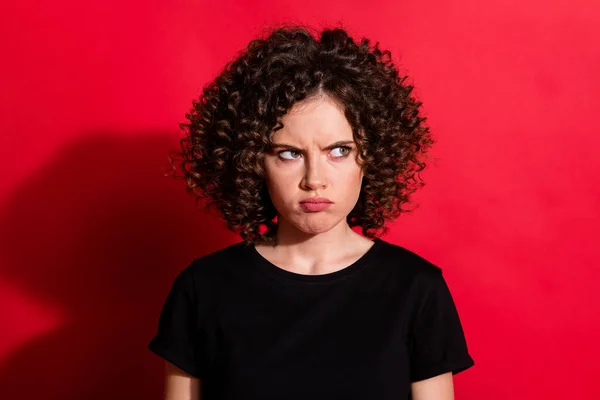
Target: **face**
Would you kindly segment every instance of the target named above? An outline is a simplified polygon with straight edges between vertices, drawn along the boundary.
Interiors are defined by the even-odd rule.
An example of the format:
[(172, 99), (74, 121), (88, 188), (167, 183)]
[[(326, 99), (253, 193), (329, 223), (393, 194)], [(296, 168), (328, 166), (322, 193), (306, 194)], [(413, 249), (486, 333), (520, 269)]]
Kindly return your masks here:
[[(285, 225), (286, 232), (290, 228), (304, 234), (313, 235), (326, 232), (343, 224), (347, 227), (346, 217), (352, 211), (359, 197), (363, 175), (362, 170), (357, 161), (357, 147), (353, 138), (352, 129), (339, 106), (326, 96), (320, 96), (296, 104), (282, 119), (284, 127), (273, 134), (272, 139), (274, 146), (272, 151), (265, 155), (264, 163), (268, 188), (271, 199), (278, 212), (278, 225)], [(326, 203), (311, 203), (306, 201), (320, 197)]]

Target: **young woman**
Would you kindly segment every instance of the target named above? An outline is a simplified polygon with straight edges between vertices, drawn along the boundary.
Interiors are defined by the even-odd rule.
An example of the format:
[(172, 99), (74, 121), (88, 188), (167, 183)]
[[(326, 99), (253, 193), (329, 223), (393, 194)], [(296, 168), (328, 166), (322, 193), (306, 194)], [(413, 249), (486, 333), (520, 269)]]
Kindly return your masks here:
[(378, 238), (386, 230), (385, 223), (408, 211), (409, 196), (422, 184), (417, 175), (425, 166), (425, 155), (434, 141), (418, 112), (421, 104), (410, 95), (412, 89), (391, 62), (389, 51), (382, 51), (365, 39), (357, 43), (342, 29), (328, 29), (316, 35), (301, 27), (277, 28), (265, 39), (253, 40), (236, 60), (230, 62), (193, 105), (173, 164), (181, 168), (188, 190), (218, 210), (230, 229), (240, 234), (242, 241), (195, 260), (177, 276), (160, 315), (157, 333), (148, 348), (167, 361), (166, 400), (200, 399), (384, 399), (453, 400), (453, 375), (473, 366), (455, 304), (440, 269), (417, 254)]

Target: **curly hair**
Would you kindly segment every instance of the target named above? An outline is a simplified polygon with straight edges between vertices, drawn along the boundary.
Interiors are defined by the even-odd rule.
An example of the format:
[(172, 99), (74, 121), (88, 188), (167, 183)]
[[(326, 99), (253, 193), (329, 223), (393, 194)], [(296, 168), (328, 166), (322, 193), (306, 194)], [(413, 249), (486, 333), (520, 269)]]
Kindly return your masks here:
[(206, 86), (186, 117), (189, 123), (179, 124), (185, 135), (180, 139), (181, 149), (169, 152), (173, 172), (181, 168), (182, 174), (173, 176), (185, 180), (188, 191), (196, 196), (196, 201), (207, 198), (206, 209), (215, 208), (231, 230), (238, 234), (249, 244), (258, 240), (273, 244), (277, 226), (277, 213), (268, 193), (262, 160), (271, 147), (270, 135), (283, 127), (282, 118), (296, 102), (323, 94), (339, 102), (353, 131), (364, 176), (358, 202), (346, 218), (350, 227), (362, 227), (363, 236), (373, 238), (386, 231), (385, 222), (397, 218), (401, 213), (412, 211), (401, 207), (410, 203), (409, 196), (424, 184), (419, 174), (426, 166), (425, 155), (434, 142), (423, 117), (418, 114), (421, 104), (410, 94), (414, 87), (404, 82), (408, 76), (401, 76), (391, 60), (391, 51), (379, 49), (379, 42), (374, 45), (365, 37), (357, 44), (343, 28), (324, 29), (320, 35), (303, 26), (276, 27), (263, 39), (252, 40), (236, 59), (227, 63), (218, 76)]

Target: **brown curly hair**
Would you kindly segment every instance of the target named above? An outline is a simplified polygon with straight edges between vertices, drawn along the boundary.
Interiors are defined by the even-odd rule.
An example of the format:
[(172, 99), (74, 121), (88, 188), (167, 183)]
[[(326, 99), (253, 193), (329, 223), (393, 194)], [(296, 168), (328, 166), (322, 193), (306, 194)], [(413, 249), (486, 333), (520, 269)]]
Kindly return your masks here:
[(284, 126), (281, 119), (295, 103), (323, 93), (342, 105), (357, 144), (360, 162), (365, 174), (357, 204), (347, 217), (348, 225), (361, 227), (363, 235), (373, 238), (386, 231), (385, 222), (411, 210), (402, 208), (411, 194), (424, 184), (419, 174), (426, 166), (424, 157), (434, 141), (424, 123), (426, 119), (418, 114), (421, 104), (411, 94), (413, 87), (405, 82), (407, 76), (401, 76), (392, 61), (390, 51), (381, 49), (364, 37), (358, 44), (341, 28), (328, 29), (312, 34), (310, 28), (297, 26), (275, 28), (263, 39), (252, 40), (236, 59), (226, 64), (221, 73), (203, 89), (203, 93), (186, 116), (190, 123), (179, 124), (185, 134), (180, 140), (181, 149), (169, 153), (173, 172), (181, 168), (182, 175), (174, 174), (176, 178), (184, 179), (189, 192), (196, 196), (196, 200), (209, 199), (206, 208), (215, 208), (231, 230), (237, 233), (249, 244), (258, 240), (273, 244), (277, 225), (277, 212), (268, 194), (262, 160), (271, 147), (270, 135)]

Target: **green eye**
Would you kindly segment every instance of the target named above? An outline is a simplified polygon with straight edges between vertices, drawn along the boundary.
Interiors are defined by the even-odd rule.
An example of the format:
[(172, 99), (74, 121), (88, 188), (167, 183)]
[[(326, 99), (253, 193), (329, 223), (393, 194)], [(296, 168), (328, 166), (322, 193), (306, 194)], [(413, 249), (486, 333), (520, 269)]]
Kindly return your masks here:
[(279, 157), (283, 159), (290, 160), (292, 160), (298, 158), (300, 155), (300, 153), (296, 151), (290, 150), (286, 150), (278, 153)]
[(350, 153), (351, 149), (349, 146), (339, 146), (333, 149), (332, 150), (332, 155), (337, 158), (340, 157), (344, 157), (348, 155)]

